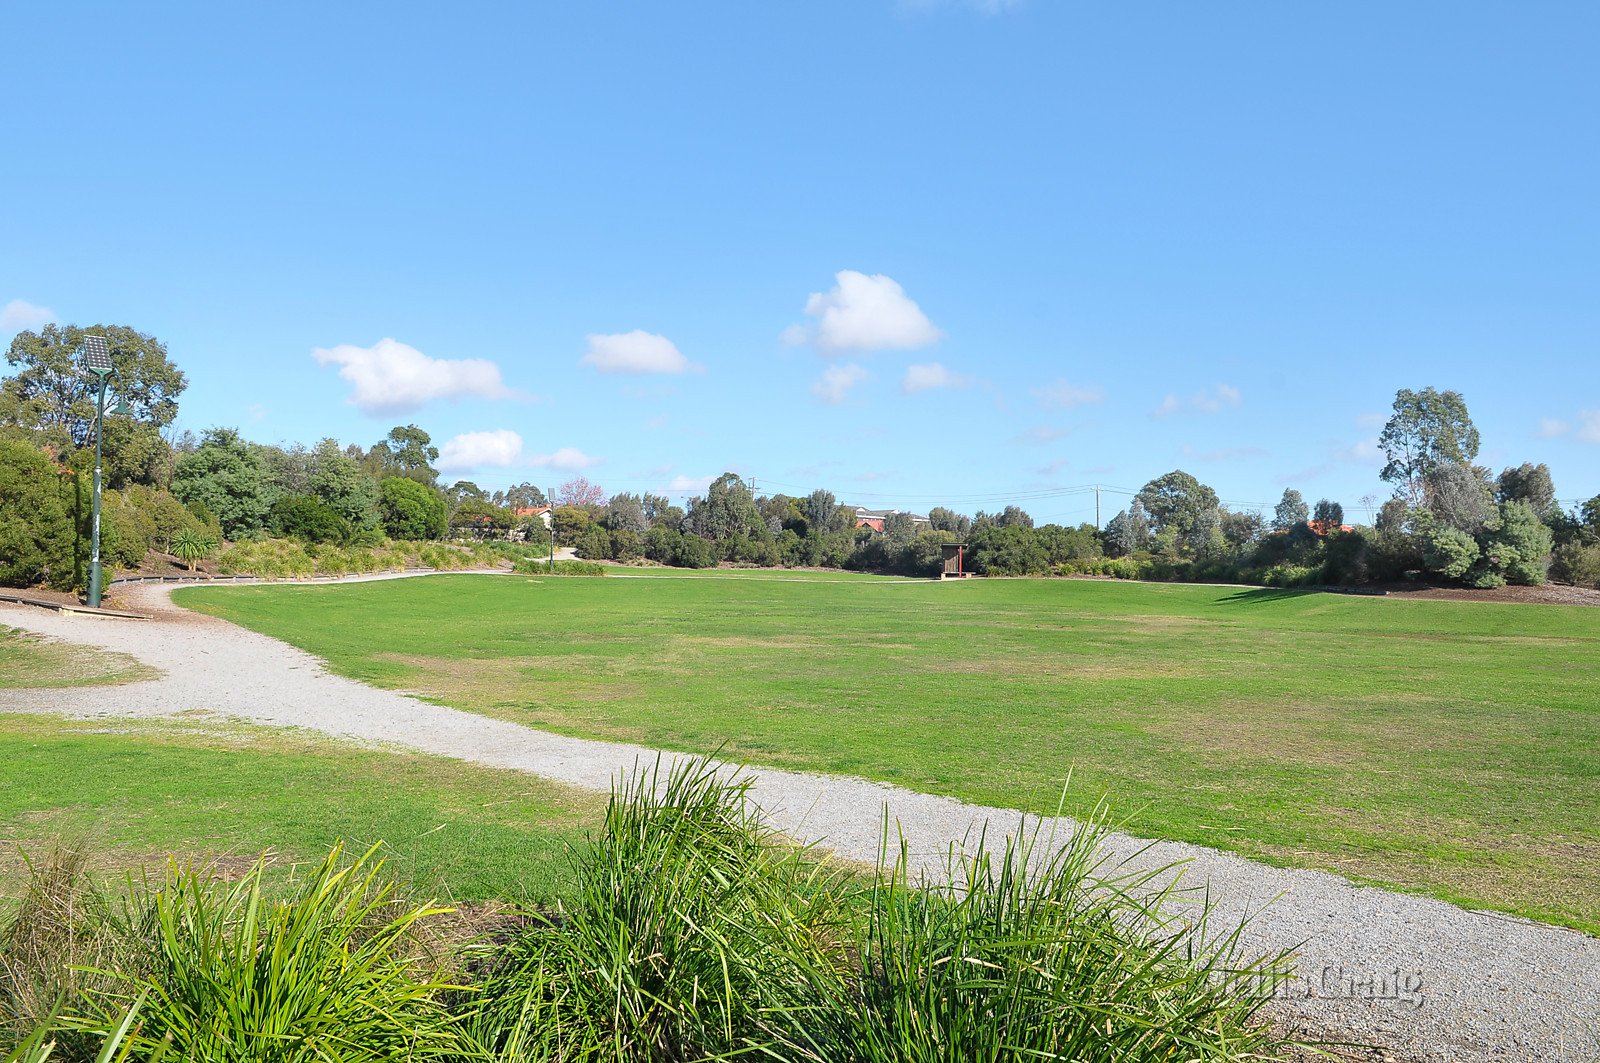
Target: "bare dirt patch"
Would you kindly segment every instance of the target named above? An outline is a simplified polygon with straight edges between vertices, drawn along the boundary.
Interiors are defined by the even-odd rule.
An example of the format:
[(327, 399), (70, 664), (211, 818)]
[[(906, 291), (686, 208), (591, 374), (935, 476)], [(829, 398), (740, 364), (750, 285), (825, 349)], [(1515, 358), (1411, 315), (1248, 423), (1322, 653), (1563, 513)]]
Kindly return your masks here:
[(1510, 586), (1488, 589), (1402, 585), (1392, 585), (1385, 588), (1387, 598), (1402, 600), (1444, 600), (1513, 603), (1600, 606), (1600, 589), (1550, 583), (1540, 586)]

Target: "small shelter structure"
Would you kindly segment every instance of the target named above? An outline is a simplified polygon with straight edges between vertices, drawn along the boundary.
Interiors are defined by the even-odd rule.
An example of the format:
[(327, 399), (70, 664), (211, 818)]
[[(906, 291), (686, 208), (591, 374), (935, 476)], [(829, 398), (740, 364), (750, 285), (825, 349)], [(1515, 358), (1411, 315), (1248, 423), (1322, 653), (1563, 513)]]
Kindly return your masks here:
[(940, 579), (963, 578), (968, 578), (972, 574), (965, 570), (964, 555), (966, 544), (962, 543), (941, 544), (941, 562)]

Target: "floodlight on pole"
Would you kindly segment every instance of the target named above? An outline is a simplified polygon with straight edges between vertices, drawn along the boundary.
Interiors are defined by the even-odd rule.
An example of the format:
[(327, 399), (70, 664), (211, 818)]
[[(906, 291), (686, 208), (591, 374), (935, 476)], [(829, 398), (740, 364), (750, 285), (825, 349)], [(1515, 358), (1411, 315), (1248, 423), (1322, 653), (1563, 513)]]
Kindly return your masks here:
[[(85, 368), (98, 377), (98, 394), (95, 427), (95, 461), (93, 473), (91, 559), (88, 593), (88, 605), (92, 608), (100, 607), (102, 594), (102, 570), (100, 558), (103, 426), (108, 380), (115, 372), (106, 338), (102, 336), (85, 336), (82, 340), (82, 355)], [(120, 401), (119, 407), (126, 408)]]

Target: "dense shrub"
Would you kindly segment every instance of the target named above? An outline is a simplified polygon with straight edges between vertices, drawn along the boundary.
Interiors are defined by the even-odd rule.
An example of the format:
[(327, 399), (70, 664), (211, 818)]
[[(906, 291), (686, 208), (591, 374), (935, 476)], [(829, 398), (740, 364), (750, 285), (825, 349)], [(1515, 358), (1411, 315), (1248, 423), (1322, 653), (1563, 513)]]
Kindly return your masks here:
[(1322, 582), (1331, 585), (1349, 586), (1367, 582), (1371, 575), (1370, 550), (1364, 533), (1358, 529), (1350, 532), (1336, 531), (1329, 535), (1323, 546)]
[(711, 543), (698, 535), (686, 534), (681, 537), (670, 563), (678, 567), (701, 569), (716, 567), (718, 560)]
[(633, 531), (625, 529), (620, 529), (610, 533), (610, 546), (609, 557), (615, 560), (626, 562), (634, 561), (643, 556), (643, 544), (639, 535)]
[(1458, 579), (1466, 576), (1480, 556), (1479, 546), (1470, 534), (1448, 525), (1432, 525), (1423, 534), (1423, 560), (1428, 570), (1450, 579)]
[(130, 502), (148, 518), (152, 531), (151, 544), (155, 549), (170, 552), (171, 538), (185, 530), (200, 534), (210, 533), (220, 539), (220, 528), (212, 527), (192, 510), (168, 491), (135, 484), (123, 492)]
[(382, 528), (391, 538), (402, 540), (431, 540), (443, 538), (447, 529), (448, 508), (444, 498), (435, 490), (404, 476), (388, 476), (379, 483), (377, 506)]
[(76, 581), (74, 558), (77, 489), (74, 478), (67, 476), (41, 451), (27, 443), (0, 439), (0, 585), (18, 587), (45, 581), (61, 589), (71, 588)]
[(1600, 586), (1600, 544), (1586, 544), (1574, 541), (1556, 548), (1553, 554), (1550, 575), (1559, 580), (1579, 586)]
[(676, 530), (661, 524), (651, 527), (644, 537), (643, 548), (645, 557), (660, 564), (673, 564), (681, 548), (683, 536)]
[(1485, 559), (1510, 583), (1522, 585), (1539, 585), (1545, 581), (1553, 544), (1552, 531), (1542, 523), (1531, 505), (1521, 501), (1508, 501), (1500, 504), (1498, 514), (1488, 522), (1483, 550)]
[(1279, 563), (1260, 572), (1258, 582), (1266, 586), (1275, 587), (1297, 587), (1316, 586), (1324, 583), (1324, 575), (1322, 566), (1306, 566), (1289, 563)]
[(590, 523), (578, 536), (574, 544), (578, 556), (587, 560), (601, 560), (610, 558), (612, 551), (612, 539), (603, 527)]
[(280, 499), (272, 505), (267, 520), (267, 528), (274, 536), (291, 537), (310, 543), (344, 543), (352, 537), (352, 528), (340, 514), (320, 499), (309, 495), (292, 495)]
[(141, 565), (155, 538), (155, 526), (148, 514), (136, 505), (122, 492), (108, 491), (102, 493), (101, 522), (101, 550), (102, 564), (108, 568), (136, 569)]
[(1152, 563), (1146, 558), (1125, 556), (1119, 557), (1088, 558), (1065, 561), (1053, 570), (1060, 575), (1080, 575), (1103, 576), (1121, 579), (1146, 579)]
[(973, 571), (983, 575), (1024, 575), (1045, 573), (1049, 570), (1048, 557), (1034, 530), (1018, 524), (1004, 526), (992, 525), (975, 531), (969, 540)]
[(580, 506), (563, 505), (555, 508), (551, 511), (553, 533), (557, 544), (571, 546), (575, 546), (583, 534), (593, 525), (594, 521), (589, 512)]

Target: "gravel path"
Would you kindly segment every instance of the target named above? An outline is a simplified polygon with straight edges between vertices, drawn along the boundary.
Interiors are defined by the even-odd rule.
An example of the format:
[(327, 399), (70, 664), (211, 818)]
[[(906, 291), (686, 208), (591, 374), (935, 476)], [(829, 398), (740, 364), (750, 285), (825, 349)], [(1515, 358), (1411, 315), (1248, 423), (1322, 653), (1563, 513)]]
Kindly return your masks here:
[[(1308, 1029), (1379, 1043), (1406, 1060), (1544, 1060), (1589, 1063), (1600, 1058), (1600, 942), (1582, 934), (1378, 889), (1359, 887), (1328, 873), (1273, 868), (1232, 855), (1186, 844), (1147, 842), (1119, 835), (1108, 840), (1109, 856), (1140, 867), (1184, 862), (1183, 882), (1207, 886), (1225, 921), (1252, 915), (1244, 940), (1252, 951), (1299, 947), (1299, 976), (1277, 1005), (1282, 1016)], [(17, 606), (0, 606), (0, 624), (129, 654), (165, 672), (163, 678), (123, 686), (53, 690), (0, 690), (0, 712), (44, 712), (75, 716), (159, 717), (203, 709), (267, 725), (302, 727), (340, 737), (403, 746), (597, 789), (657, 752), (637, 746), (564, 737), (431, 704), (331, 675), (317, 659), (274, 639), (169, 606), (166, 586), (131, 591), (133, 605), (159, 614), (149, 622), (70, 616)], [(898, 822), (922, 866), (937, 870), (948, 847), (992, 818), (1001, 833), (1017, 829), (1019, 815), (852, 778), (760, 769), (753, 794), (781, 830), (856, 860), (876, 860), (884, 811)]]

